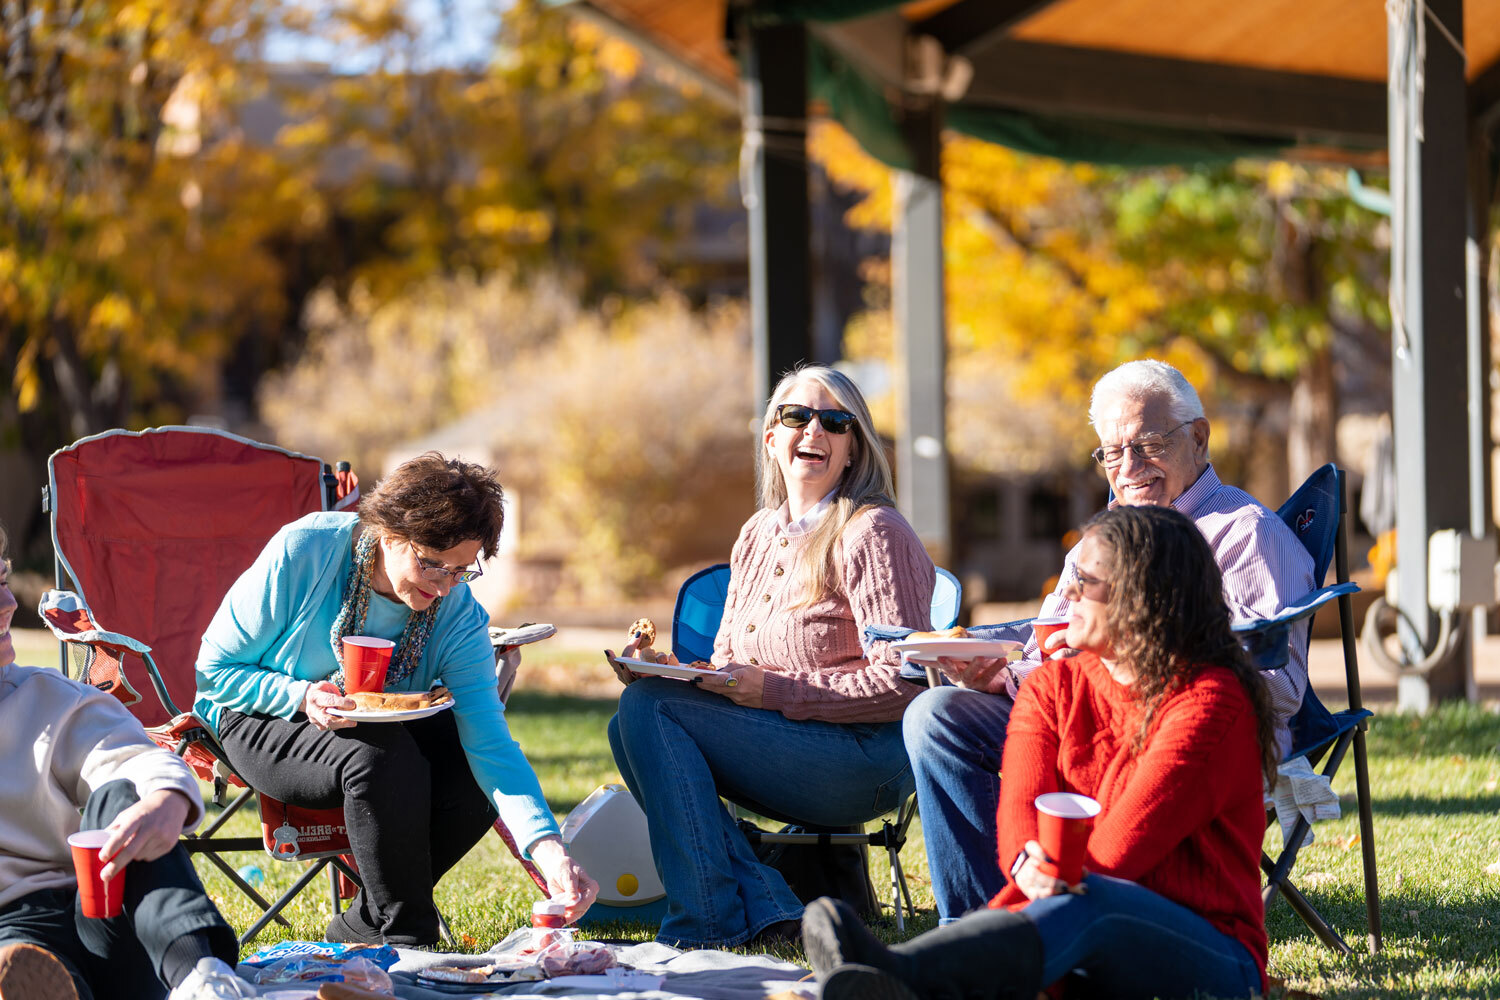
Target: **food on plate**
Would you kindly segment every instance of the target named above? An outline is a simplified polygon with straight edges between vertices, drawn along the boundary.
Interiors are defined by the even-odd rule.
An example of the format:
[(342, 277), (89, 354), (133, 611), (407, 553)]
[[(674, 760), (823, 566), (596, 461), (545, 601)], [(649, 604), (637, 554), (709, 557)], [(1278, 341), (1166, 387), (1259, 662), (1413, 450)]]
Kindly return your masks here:
[(418, 977), (438, 981), (460, 983), (485, 983), (495, 971), (493, 966), (489, 965), (467, 967), (438, 965), (427, 967), (419, 971)]
[(966, 639), (971, 637), (967, 630), (959, 626), (955, 626), (951, 628), (937, 631), (912, 632), (907, 638), (912, 640)]
[(639, 636), (642, 641), (642, 648), (654, 646), (657, 636), (656, 626), (650, 618), (640, 618), (631, 625), (628, 630), (628, 640), (634, 640)]
[(356, 703), (356, 709), (370, 711), (401, 711), (426, 708), (443, 704), (452, 700), (451, 692), (445, 687), (439, 687), (425, 692), (352, 692), (347, 695)]

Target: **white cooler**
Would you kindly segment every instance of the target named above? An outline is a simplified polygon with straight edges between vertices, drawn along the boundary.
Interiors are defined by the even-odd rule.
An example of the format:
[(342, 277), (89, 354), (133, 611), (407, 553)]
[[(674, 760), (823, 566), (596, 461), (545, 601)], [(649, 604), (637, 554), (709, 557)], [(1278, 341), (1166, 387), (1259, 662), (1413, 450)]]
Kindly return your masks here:
[(568, 814), (561, 827), (562, 839), (571, 857), (600, 884), (599, 897), (579, 922), (585, 924), (617, 920), (659, 924), (666, 913), (665, 892), (653, 863), (646, 817), (626, 787), (618, 784), (605, 784), (596, 789)]

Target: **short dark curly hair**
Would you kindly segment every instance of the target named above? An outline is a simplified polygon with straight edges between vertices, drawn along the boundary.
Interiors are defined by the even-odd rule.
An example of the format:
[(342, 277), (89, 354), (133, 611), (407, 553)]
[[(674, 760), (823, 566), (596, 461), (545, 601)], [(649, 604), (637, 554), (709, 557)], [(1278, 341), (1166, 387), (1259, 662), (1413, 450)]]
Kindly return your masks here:
[(433, 450), (401, 464), (361, 499), (357, 512), (363, 525), (432, 550), (444, 551), (468, 541), (479, 540), (486, 558), (494, 556), (503, 526), (503, 490), (492, 471), (480, 465), (446, 457)]

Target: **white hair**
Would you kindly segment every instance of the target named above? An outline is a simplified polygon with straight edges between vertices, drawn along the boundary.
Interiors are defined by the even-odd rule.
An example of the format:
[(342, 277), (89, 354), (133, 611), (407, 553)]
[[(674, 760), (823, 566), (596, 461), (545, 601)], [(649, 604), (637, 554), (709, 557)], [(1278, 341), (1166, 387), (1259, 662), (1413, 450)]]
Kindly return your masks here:
[(1139, 401), (1163, 397), (1168, 401), (1170, 420), (1181, 423), (1204, 418), (1203, 406), (1195, 389), (1173, 365), (1153, 359), (1146, 359), (1127, 362), (1102, 376), (1093, 386), (1089, 412), (1089, 423), (1097, 429), (1100, 421), (1106, 418), (1105, 404), (1120, 400)]

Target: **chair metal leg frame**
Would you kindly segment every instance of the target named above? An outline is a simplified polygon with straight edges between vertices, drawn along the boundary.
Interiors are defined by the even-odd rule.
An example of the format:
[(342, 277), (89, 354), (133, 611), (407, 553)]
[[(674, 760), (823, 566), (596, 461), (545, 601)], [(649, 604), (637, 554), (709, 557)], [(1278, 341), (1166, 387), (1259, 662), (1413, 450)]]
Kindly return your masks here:
[[(1382, 949), (1382, 938), (1375, 851), (1375, 840), (1366, 743), (1367, 720), (1361, 720), (1356, 727), (1353, 744), (1355, 760), (1357, 800), (1359, 809), (1362, 857), (1368, 924), (1368, 944), (1372, 955)], [(1342, 595), (1338, 601), (1344, 651), (1347, 684), (1351, 708), (1362, 709), (1362, 695), (1358, 676), (1351, 595)], [(1336, 567), (1341, 579), (1348, 579), (1347, 551), (1345, 537), (1341, 530), (1336, 541)]]
[[(218, 855), (207, 851), (199, 852), (207, 860), (213, 864), (248, 897), (260, 907), (262, 911), (269, 911), (272, 905), (233, 868)], [(274, 920), (284, 928), (291, 929), (290, 923), (279, 915), (275, 915)]]
[[(1357, 726), (1354, 742), (1357, 792), (1360, 814), (1362, 857), (1365, 881), (1368, 927), (1368, 942), (1372, 954), (1382, 949), (1382, 938), (1375, 854), (1375, 842), (1365, 734), (1369, 726), (1363, 719)], [(1338, 600), (1346, 673), (1346, 684), (1352, 709), (1362, 709), (1362, 694), (1358, 673), (1352, 597), (1344, 594)], [(1344, 580), (1349, 578), (1346, 532), (1340, 530), (1336, 536), (1335, 554), (1337, 578)], [(1346, 512), (1346, 499), (1340, 479), (1340, 500), (1341, 518)]]
[(319, 859), (284, 893), (277, 900), (239, 939), (239, 944), (242, 948), (256, 937), (263, 928), (273, 919), (315, 878), (327, 867), (335, 863), (335, 858), (325, 857)]
[[(1329, 926), (1306, 899), (1298, 888), (1287, 879), (1283, 879), (1280, 884), (1280, 890), (1292, 908), (1314, 933), (1321, 940), (1330, 948), (1344, 955), (1352, 954), (1352, 950), (1340, 935)], [(1268, 859), (1262, 856), (1262, 869), (1269, 873)], [(1300, 820), (1298, 826), (1303, 825)]]

